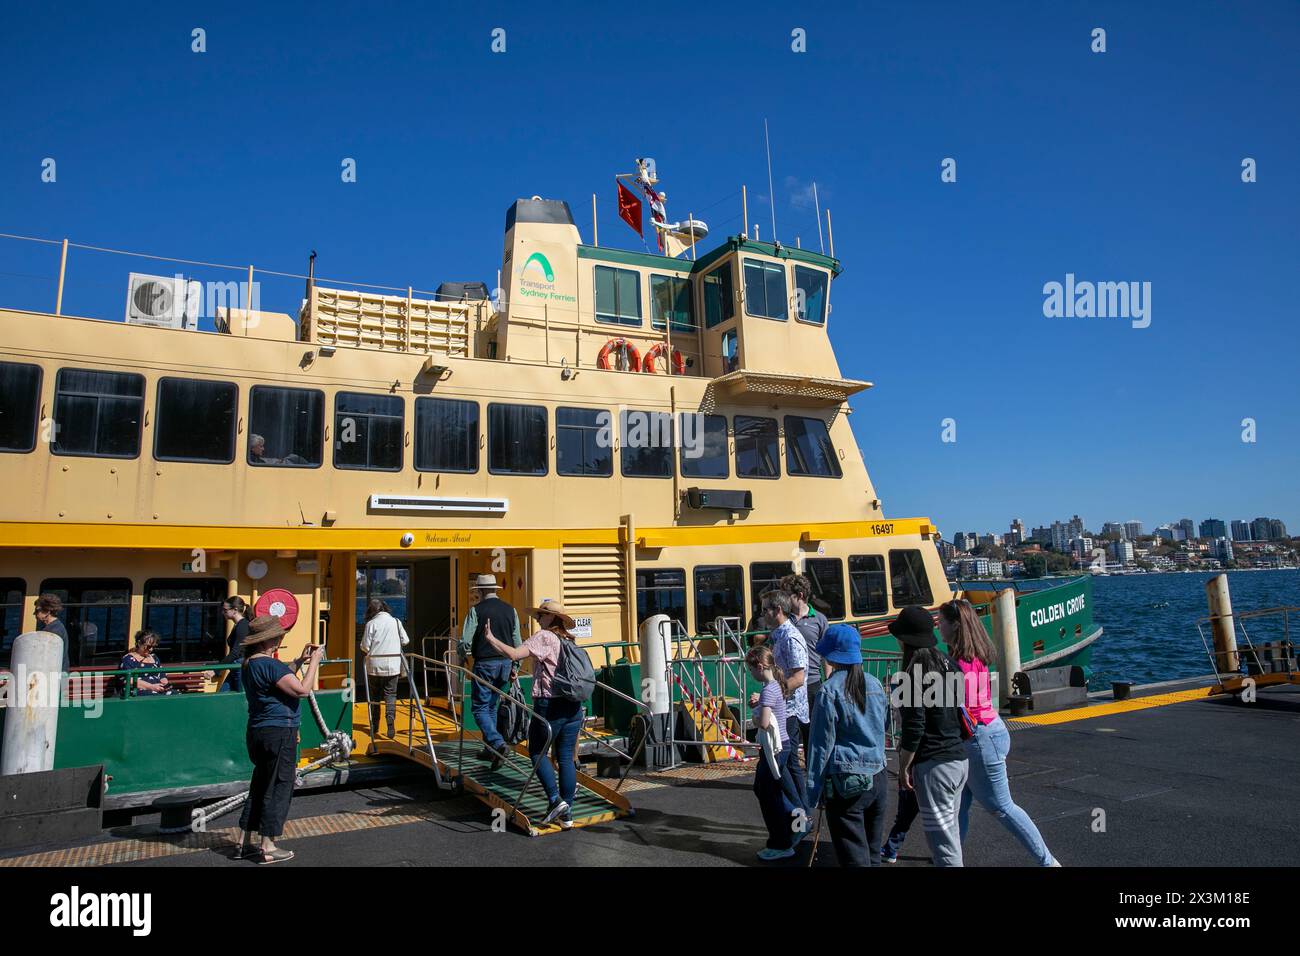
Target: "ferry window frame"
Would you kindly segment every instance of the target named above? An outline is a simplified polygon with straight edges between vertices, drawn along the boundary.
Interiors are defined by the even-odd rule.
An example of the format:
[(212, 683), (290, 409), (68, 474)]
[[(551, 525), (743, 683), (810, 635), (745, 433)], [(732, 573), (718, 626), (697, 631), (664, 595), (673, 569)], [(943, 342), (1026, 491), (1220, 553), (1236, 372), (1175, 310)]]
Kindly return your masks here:
[(695, 412), (679, 412), (678, 435), (685, 432), (682, 422), (690, 415), (700, 415), (704, 421), (704, 428), (701, 435), (707, 450), (710, 419), (722, 422), (722, 448), (720, 459), (722, 466), (722, 474), (705, 474), (688, 471), (688, 462), (700, 463), (711, 459), (706, 453), (696, 458), (687, 459), (685, 446), (679, 442), (679, 469), (682, 477), (700, 480), (725, 480), (731, 477), (730, 431), (727, 415)]
[[(598, 323), (619, 326), (640, 328), (643, 324), (643, 315), (641, 287), (641, 271), (633, 269), (627, 269), (604, 265), (594, 265), (593, 270), (593, 313)], [(635, 314), (624, 312), (619, 280), (619, 274), (632, 276), (635, 284), (633, 300), (635, 307)], [(615, 312), (601, 312), (600, 276), (608, 272), (611, 276)]]
[[(704, 310), (704, 329), (708, 330), (718, 327), (735, 318), (735, 304), (733, 262), (729, 260), (703, 276), (701, 282), (702, 297)], [(712, 319), (710, 315), (710, 291), (717, 287), (717, 301), (721, 306), (719, 318)]]
[[(654, 614), (664, 613), (681, 625), (684, 629), (688, 629), (689, 614), (686, 570), (682, 568), (638, 567), (635, 572), (634, 585), (638, 630), (646, 619)], [(660, 594), (664, 592), (680, 592), (680, 604), (676, 603), (671, 597), (661, 605), (656, 600), (656, 607), (647, 613), (641, 595)], [(663, 583), (656, 581), (643, 585), (643, 576), (664, 576), (679, 575), (678, 583)], [(674, 612), (680, 609), (680, 615)]]
[[(852, 615), (883, 615), (889, 613), (890, 590), (884, 554), (872, 554), (850, 555), (847, 563), (849, 590), (849, 604)], [(870, 602), (872, 595), (870, 581), (872, 576), (878, 576), (880, 607), (873, 607)], [(875, 562), (877, 567), (873, 569), (854, 569), (855, 562)], [(862, 592), (863, 602), (858, 601), (858, 589), (854, 586), (857, 578), (863, 579), (864, 588)]]
[[(228, 582), (223, 578), (191, 576), (175, 578), (151, 578), (146, 580), (142, 592), (142, 626), (159, 634), (159, 650), (171, 653), (175, 658), (164, 663), (160, 657), (162, 666), (220, 661), (227, 653), (228, 647), (221, 607), (225, 599)], [(176, 642), (174, 630), (170, 639), (165, 640), (162, 631), (150, 622), (150, 608), (177, 610), (200, 608), (200, 626), (202, 626), (202, 615), (208, 615), (210, 623), (215, 625), (216, 656), (188, 656), (184, 649), (194, 643), (203, 650), (202, 640)], [(164, 590), (182, 591), (203, 589), (210, 590), (211, 597), (195, 601), (150, 601), (152, 592)], [(173, 628), (178, 614), (173, 613)]]
[[(24, 633), (25, 608), (28, 602), (25, 579), (14, 577), (2, 577), (0, 581), (0, 667), (9, 668), (11, 660), (12, 646), (17, 637)], [(10, 600), (9, 596), (16, 593), (17, 601)]]
[[(916, 604), (928, 606), (933, 603), (933, 590), (930, 584), (923, 557), (920, 549), (890, 549), (889, 554), (889, 594), (895, 608)], [(904, 569), (912, 579), (913, 584), (920, 583), (924, 590), (914, 590), (908, 595), (899, 595), (896, 582), (900, 576), (896, 568), (896, 556), (907, 561), (910, 566)], [(915, 581), (918, 570), (921, 578), (920, 582)], [(915, 555), (915, 561), (908, 557)]]
[[(544, 477), (550, 474), (549, 450), (550, 444), (550, 418), (547, 406), (528, 403), (508, 403), (494, 402), (488, 404), (487, 429), (488, 473), (495, 475), (531, 477)], [(498, 468), (493, 466), (494, 452), (493, 437), (494, 433), (493, 416), (496, 409), (526, 409), (541, 412), (544, 427), (541, 432), (541, 455), (542, 467), (540, 471), (530, 470), (515, 470)]]
[[(739, 337), (737, 329), (731, 328), (722, 332), (720, 343), (720, 356), (724, 374), (728, 374), (739, 369)], [(728, 351), (729, 344), (733, 351), (729, 356)]]
[(717, 616), (738, 617), (742, 628), (744, 628), (745, 594), (745, 574), (743, 566), (738, 564), (696, 565), (692, 570), (692, 597), (694, 601), (697, 633), (717, 636), (713, 621), (706, 622), (701, 618), (702, 606), (700, 600), (700, 574), (719, 572), (734, 572), (739, 577), (734, 592), (739, 613), (734, 615), (715, 615), (715, 621)]
[[(223, 380), (186, 378), (179, 376), (164, 376), (158, 379), (155, 395), (153, 458), (158, 461), (210, 464), (233, 464), (237, 452), (237, 428), (239, 417), (239, 388), (236, 383)], [(170, 383), (179, 383), (185, 385), (212, 386), (221, 387), (233, 394), (233, 400), (231, 404), (228, 442), (229, 458), (207, 458), (160, 454), (159, 447), (164, 437), (164, 412), (163, 389)]]
[[(288, 386), (254, 385), (249, 391), (248, 424), (248, 438), (245, 448), (245, 461), (249, 466), (263, 468), (286, 468), (296, 470), (314, 469), (322, 467), (325, 457), (324, 436), (325, 414), (325, 394), (323, 390)], [(258, 395), (261, 391), (274, 392), (293, 392), (316, 397), (315, 405), (318, 413), (315, 431), (316, 444), (319, 451), (319, 460), (302, 464), (288, 463), (282, 460), (274, 462), (254, 462), (251, 457), (252, 436), (256, 434), (265, 438), (264, 430), (259, 431), (255, 426), (253, 408)]]
[[(745, 311), (749, 316), (777, 321), (788, 321), (789, 311), (788, 276), (783, 264), (745, 257), (742, 261), (742, 280), (745, 292)], [(761, 270), (763, 278), (761, 286), (763, 291), (763, 307), (770, 310), (771, 292), (769, 285), (771, 275), (779, 274), (781, 278), (780, 295), (780, 313), (772, 316), (765, 311), (755, 311), (751, 306), (753, 299), (750, 294), (750, 279), (748, 271), (751, 267)]]
[[(70, 668), (85, 667), (97, 667), (101, 669), (113, 669), (130, 648), (131, 635), (133, 583), (129, 578), (98, 577), (59, 577), (42, 580), (38, 594), (53, 593), (60, 597), (64, 607), (60, 619), (69, 633), (69, 664)], [(121, 642), (113, 649), (94, 657), (87, 663), (82, 660), (85, 651), (84, 636), (84, 617), (79, 617), (74, 623), (72, 610), (83, 608), (108, 608), (107, 626), (115, 625), (113, 610), (121, 610), (125, 616), (121, 633)], [(125, 600), (119, 603), (88, 603), (83, 600), (73, 600), (73, 592), (81, 596), (90, 591), (125, 591)]]
[[(642, 409), (625, 408), (619, 412), (619, 445), (620, 473), (624, 478), (671, 479), (675, 476), (675, 460), (676, 436), (675, 423), (670, 412)], [(628, 454), (630, 446), (627, 440), (628, 420), (629, 415), (642, 415), (651, 416), (651, 424), (647, 425), (653, 435), (659, 435), (662, 427), (662, 422), (666, 421), (669, 432), (669, 443), (667, 447), (655, 445), (645, 448), (633, 449), (638, 452), (657, 452), (656, 460), (661, 457), (660, 465), (666, 466), (659, 470), (632, 470), (640, 456)]]
[[(749, 566), (751, 613), (750, 623), (758, 625), (748, 629), (757, 629), (765, 627), (762, 617), (761, 595), (769, 590), (779, 589), (781, 578), (794, 573), (793, 561), (763, 561), (751, 562)], [(770, 573), (773, 568), (781, 568), (780, 572), (775, 574)]]
[[(804, 560), (804, 573), (808, 578), (812, 586), (812, 594), (810, 598), (810, 604), (829, 621), (845, 620), (847, 602), (843, 569), (843, 561), (837, 557), (809, 557)], [(825, 578), (815, 570), (815, 566), (822, 566), (828, 569), (832, 564), (834, 568), (833, 576), (838, 587), (837, 604), (831, 605), (827, 598), (827, 592), (824, 586)], [(824, 610), (816, 604), (819, 598), (830, 606), (830, 611)]]
[[(53, 411), (54, 432), (50, 445), (50, 454), (67, 457), (104, 458), (120, 460), (135, 460), (140, 457), (145, 409), (145, 378), (143, 374), (68, 366), (57, 371), (52, 407)], [(134, 400), (138, 405), (136, 426), (134, 432), (134, 451), (128, 454), (111, 454), (98, 451), (100, 443), (100, 412), (105, 400), (125, 402)], [(60, 401), (65, 396), (75, 399), (95, 399), (93, 431), (95, 451), (75, 451), (59, 449)], [(63, 386), (64, 373), (79, 373), (114, 376), (123, 380), (132, 380), (138, 383), (139, 390), (138, 396), (108, 392), (86, 392), (65, 390)]]
[[(483, 421), (481, 408), (478, 402), (470, 400), (424, 396), (418, 396), (415, 401), (415, 407), (413, 431), (413, 466), (415, 471), (423, 473), (471, 474), (478, 473), (481, 463), (481, 449)], [(435, 407), (439, 405), (469, 406), (474, 410), (473, 421), (473, 439), (468, 448), (472, 458), (472, 466), (467, 468), (437, 468), (427, 467), (421, 464), (421, 452), (424, 447), (421, 422), (422, 415), (421, 410)], [(436, 445), (440, 443), (440, 435), (435, 433), (430, 440)]]
[[(829, 427), (823, 419), (809, 416), (786, 415), (783, 422), (784, 428), (787, 473), (791, 476), (802, 477), (840, 479), (844, 476), (840, 463), (837, 450), (829, 435)], [(815, 423), (821, 426), (821, 435), (811, 438), (815, 442), (824, 434), (826, 448), (822, 448), (825, 459), (832, 467), (832, 473), (825, 473), (806, 469), (796, 470), (795, 463), (803, 460), (803, 453), (795, 454), (797, 439), (791, 427), (792, 423)], [(805, 426), (802, 432), (803, 437), (808, 437), (808, 432)], [(824, 453), (829, 448), (829, 455)]]
[[(583, 477), (606, 478), (613, 477), (614, 451), (612, 440), (607, 450), (608, 458), (603, 470), (587, 470), (587, 464), (594, 459), (587, 455), (587, 441), (589, 433), (595, 432), (598, 437), (601, 428), (609, 428), (611, 436), (613, 432), (613, 415), (608, 409), (599, 409), (571, 406), (556, 406), (556, 413), (556, 475), (566, 477)], [(561, 456), (562, 436), (578, 433), (582, 455), (579, 469), (563, 462)], [(567, 423), (560, 419), (566, 413), (591, 414), (596, 418), (596, 425)], [(599, 449), (599, 442), (592, 438), (594, 448)], [(605, 416), (605, 425), (600, 424), (601, 415)]]
[[(801, 277), (811, 277), (814, 282), (820, 283), (821, 305), (818, 318), (811, 318), (799, 315), (797, 309), (795, 315), (796, 320), (803, 323), (819, 327), (824, 327), (826, 322), (829, 286), (830, 282), (829, 274), (823, 270), (797, 264), (793, 268), (796, 307), (798, 302), (798, 292), (802, 287), (800, 281)], [(806, 306), (809, 297), (805, 292), (804, 301)]]
[[(40, 422), (41, 399), (43, 383), (43, 368), (33, 363), (27, 363), (0, 361), (0, 382), (4, 382), (6, 387), (11, 383), (15, 384), (14, 379), (17, 374), (31, 374), (35, 376), (28, 397), (30, 401), (30, 440), (26, 447), (11, 446), (0, 443), (0, 453), (17, 454), (26, 454), (35, 451)], [(7, 410), (8, 391), (0, 391), (0, 421), (7, 414), (15, 414)], [(14, 428), (14, 434), (18, 434), (18, 428)], [(20, 407), (14, 411), (23, 411)], [(0, 431), (0, 440), (4, 432)]]
[[(751, 478), (759, 480), (777, 480), (781, 477), (780, 446), (781, 442), (780, 425), (777, 419), (764, 416), (734, 415), (732, 429), (735, 463), (735, 473), (737, 478)], [(772, 474), (745, 471), (741, 466), (742, 439), (750, 440), (749, 436), (741, 436), (742, 422), (770, 422), (772, 427), (772, 447), (775, 451)]]
[[(335, 469), (395, 473), (403, 470), (405, 461), (405, 401), (403, 396), (340, 390), (334, 394), (334, 436), (332, 442), (332, 465)], [(340, 434), (343, 430), (340, 424), (340, 418), (365, 419), (366, 455), (367, 465), (339, 463)], [(389, 423), (397, 421), (396, 464), (380, 466), (371, 464), (374, 450), (371, 440), (371, 419), (379, 419)], [(389, 404), (399, 410), (398, 414), (378, 412), (340, 412), (340, 399), (355, 398)]]
[[(693, 334), (698, 330), (694, 308), (692, 284), (689, 277), (680, 275), (651, 273), (649, 277), (651, 320), (651, 330), (664, 331), (667, 323), (664, 318), (655, 316), (658, 310), (656, 288), (667, 282), (670, 290), (669, 295), (673, 307), (670, 310), (674, 316), (671, 329), (672, 333)], [(686, 321), (680, 321), (676, 316), (679, 310), (675, 307), (684, 301), (686, 306)]]

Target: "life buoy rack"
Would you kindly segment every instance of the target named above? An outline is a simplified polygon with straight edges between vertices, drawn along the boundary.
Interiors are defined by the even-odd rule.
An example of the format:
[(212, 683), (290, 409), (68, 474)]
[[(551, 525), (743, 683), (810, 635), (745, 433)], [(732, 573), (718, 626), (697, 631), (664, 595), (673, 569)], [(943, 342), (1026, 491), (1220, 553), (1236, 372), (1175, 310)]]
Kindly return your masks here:
[(611, 370), (610, 357), (611, 353), (619, 351), (624, 353), (627, 361), (627, 371), (637, 372), (641, 370), (641, 360), (639, 351), (633, 344), (623, 338), (615, 338), (607, 341), (598, 354), (598, 368), (605, 370)]
[[(667, 354), (668, 349), (667, 344), (662, 342), (654, 345), (647, 351), (640, 371), (652, 373), (656, 371), (654, 364), (656, 359)], [(685, 375), (685, 363), (682, 355), (679, 350), (673, 349), (671, 355), (673, 374), (680, 375)]]

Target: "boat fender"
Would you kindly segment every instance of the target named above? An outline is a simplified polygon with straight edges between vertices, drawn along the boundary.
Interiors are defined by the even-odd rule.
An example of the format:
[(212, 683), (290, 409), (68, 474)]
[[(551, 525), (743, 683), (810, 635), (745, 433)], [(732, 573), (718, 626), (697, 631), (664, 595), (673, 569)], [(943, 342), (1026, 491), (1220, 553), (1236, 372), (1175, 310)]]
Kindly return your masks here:
[(640, 371), (641, 365), (640, 354), (636, 347), (624, 338), (616, 338), (608, 340), (598, 354), (598, 368), (605, 370), (611, 370), (610, 355), (616, 350), (625, 351), (628, 366), (627, 370), (634, 372)]
[[(657, 343), (648, 350), (642, 363), (641, 371), (652, 373), (656, 371), (654, 364), (657, 358), (667, 353), (667, 343)], [(679, 350), (673, 349), (671, 354), (672, 370), (675, 375), (685, 375), (685, 365), (683, 357)]]

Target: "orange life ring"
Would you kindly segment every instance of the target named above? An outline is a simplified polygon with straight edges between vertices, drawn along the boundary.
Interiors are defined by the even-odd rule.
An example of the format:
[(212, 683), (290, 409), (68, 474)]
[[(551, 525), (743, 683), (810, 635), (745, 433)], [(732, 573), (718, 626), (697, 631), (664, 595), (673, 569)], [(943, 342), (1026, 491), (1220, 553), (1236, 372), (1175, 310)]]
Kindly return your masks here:
[[(667, 343), (660, 342), (654, 345), (647, 352), (640, 371), (652, 373), (656, 371), (654, 364), (656, 359), (667, 352)], [(684, 360), (679, 350), (673, 348), (671, 358), (673, 373), (679, 375), (685, 375), (685, 365)]]
[(627, 371), (638, 372), (641, 368), (640, 354), (635, 346), (624, 338), (617, 338), (607, 341), (598, 355), (598, 368), (606, 370), (612, 369), (609, 362), (610, 354), (616, 350), (625, 352), (628, 366)]

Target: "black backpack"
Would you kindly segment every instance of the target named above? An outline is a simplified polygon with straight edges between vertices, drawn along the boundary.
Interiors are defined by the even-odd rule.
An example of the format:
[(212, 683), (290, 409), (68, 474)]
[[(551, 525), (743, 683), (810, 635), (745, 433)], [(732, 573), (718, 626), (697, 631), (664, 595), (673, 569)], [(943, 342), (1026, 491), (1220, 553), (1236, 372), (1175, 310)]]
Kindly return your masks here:
[(497, 718), (497, 730), (509, 745), (521, 743), (527, 736), (530, 717), (525, 708), (525, 702), (520, 682), (516, 679), (510, 683), (509, 691), (501, 698)]
[(571, 640), (561, 639), (559, 657), (551, 685), (552, 697), (583, 703), (591, 697), (596, 681), (594, 668), (587, 652)]

